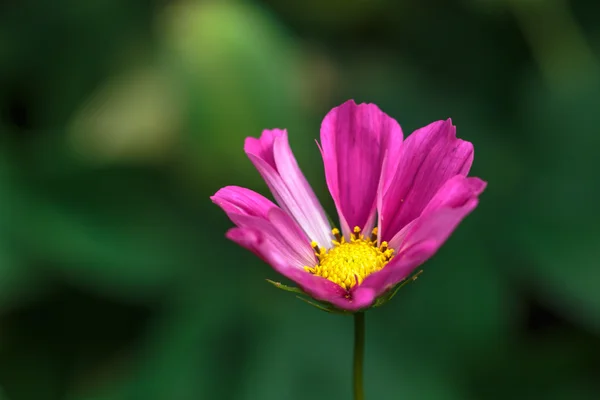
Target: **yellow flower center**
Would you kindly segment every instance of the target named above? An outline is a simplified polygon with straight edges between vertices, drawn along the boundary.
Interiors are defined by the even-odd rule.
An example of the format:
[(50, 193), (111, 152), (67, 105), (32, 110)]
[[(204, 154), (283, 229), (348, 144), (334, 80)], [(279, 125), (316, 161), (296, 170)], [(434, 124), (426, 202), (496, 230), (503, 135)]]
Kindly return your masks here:
[(394, 250), (388, 248), (388, 242), (383, 242), (377, 247), (377, 228), (373, 229), (371, 237), (365, 238), (359, 227), (355, 227), (350, 241), (346, 241), (337, 228), (332, 230), (336, 239), (332, 242), (334, 246), (328, 250), (320, 248), (315, 241), (311, 244), (320, 263), (312, 267), (304, 267), (307, 272), (323, 277), (339, 285), (347, 291), (357, 284), (361, 284), (367, 276), (382, 269), (393, 257)]

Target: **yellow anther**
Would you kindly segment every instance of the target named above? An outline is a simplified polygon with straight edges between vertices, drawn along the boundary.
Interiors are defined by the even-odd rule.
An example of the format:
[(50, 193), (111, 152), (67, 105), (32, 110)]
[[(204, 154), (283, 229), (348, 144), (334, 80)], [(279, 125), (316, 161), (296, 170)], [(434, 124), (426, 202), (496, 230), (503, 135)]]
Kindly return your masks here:
[(375, 242), (377, 241), (378, 233), (378, 228), (376, 227), (372, 229), (371, 234), (371, 241)]
[(357, 240), (361, 240), (365, 237), (361, 234), (361, 228), (357, 226), (355, 226), (351, 235), (351, 241)]
[(340, 233), (339, 229), (335, 228), (332, 229), (332, 234), (333, 234), (337, 242), (340, 242), (342, 239), (341, 233)]
[[(333, 247), (328, 250), (319, 248), (315, 242), (311, 243), (319, 261), (317, 265), (304, 267), (307, 272), (321, 276), (339, 285), (347, 291), (356, 285), (361, 284), (367, 276), (382, 269), (393, 257), (393, 249), (388, 249), (388, 242), (382, 242), (381, 246), (377, 247), (377, 228), (373, 229), (371, 239), (365, 239), (359, 227), (355, 227), (351, 236), (351, 240), (347, 243), (344, 238), (332, 241)], [(339, 230), (332, 229), (333, 236), (340, 235)]]

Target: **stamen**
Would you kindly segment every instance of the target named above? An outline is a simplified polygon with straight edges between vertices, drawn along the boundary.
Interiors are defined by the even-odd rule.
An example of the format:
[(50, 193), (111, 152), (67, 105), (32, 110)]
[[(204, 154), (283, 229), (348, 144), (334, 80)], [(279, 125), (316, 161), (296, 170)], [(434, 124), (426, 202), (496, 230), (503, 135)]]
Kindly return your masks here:
[(370, 238), (372, 242), (376, 242), (378, 237), (378, 229), (376, 226), (374, 229), (373, 227)]
[(326, 252), (323, 248), (322, 250), (315, 241), (312, 241), (311, 243), (311, 247), (313, 248), (315, 255), (319, 260), (323, 257)]
[(357, 226), (355, 226), (353, 230), (353, 234), (351, 234), (351, 238), (354, 242), (354, 240), (359, 240), (363, 239), (363, 236), (361, 234), (361, 228)]
[(373, 229), (370, 236), (366, 239), (362, 233), (360, 227), (355, 227), (350, 235), (350, 239), (348, 243), (337, 228), (331, 230), (336, 239), (332, 241), (333, 245), (330, 249), (320, 248), (315, 241), (311, 244), (319, 261), (317, 265), (303, 267), (306, 271), (312, 274), (321, 276), (339, 285), (344, 289), (348, 291), (353, 287), (361, 284), (367, 276), (382, 269), (393, 257), (394, 250), (388, 248), (388, 242), (382, 242), (381, 246), (377, 247), (377, 228)]
[(340, 229), (334, 228), (332, 229), (332, 233), (336, 239), (337, 242), (341, 242), (342, 238), (342, 236), (339, 230)]
[(312, 241), (311, 244), (311, 246), (318, 255), (320, 253), (320, 249), (317, 242), (316, 241)]

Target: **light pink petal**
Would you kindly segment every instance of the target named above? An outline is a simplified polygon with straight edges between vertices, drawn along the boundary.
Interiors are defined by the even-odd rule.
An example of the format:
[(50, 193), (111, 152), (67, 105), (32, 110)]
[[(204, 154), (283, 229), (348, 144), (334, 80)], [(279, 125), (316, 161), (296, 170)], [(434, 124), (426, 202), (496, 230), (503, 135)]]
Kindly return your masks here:
[(249, 189), (235, 186), (228, 186), (221, 189), (211, 197), (211, 200), (222, 208), (231, 219), (235, 218), (235, 215), (245, 215), (261, 217), (266, 219), (269, 209), (276, 208), (275, 204), (263, 196)]
[(259, 139), (253, 138), (247, 138), (245, 144), (245, 150), (248, 156), (266, 182), (280, 207), (291, 215), (309, 237), (322, 247), (327, 248), (331, 247), (332, 234), (330, 226), (323, 209), (309, 184), (300, 169), (289, 145), (287, 134), (285, 130), (274, 129), (264, 131)]
[[(228, 231), (226, 237), (243, 247), (250, 250), (261, 259), (275, 268), (277, 272), (281, 273), (285, 276), (294, 275), (294, 271), (300, 271), (309, 274), (303, 270), (296, 258), (280, 246), (280, 241), (276, 237), (272, 236), (264, 230), (255, 227), (248, 226), (232, 228)], [(272, 260), (277, 260), (276, 264)]]
[(380, 192), (379, 211), (379, 218), (380, 240), (390, 241), (401, 229), (419, 216), (437, 191), (447, 180), (456, 175), (467, 175), (473, 161), (473, 147), (471, 143), (456, 138), (456, 128), (452, 125), (451, 120), (438, 121), (416, 131), (405, 140), (402, 146), (400, 160), (396, 173), (389, 183), (387, 190)]
[(417, 218), (406, 225), (388, 242), (388, 246), (393, 249), (397, 252), (400, 247), (406, 236), (412, 229), (419, 219), (420, 218)]
[[(408, 225), (406, 230), (399, 233), (402, 237), (398, 246), (397, 254), (384, 269), (367, 277), (357, 289), (356, 296), (361, 295), (373, 294), (375, 298), (407, 277), (419, 266), (434, 255), (458, 225), (478, 204), (478, 197), (485, 188), (486, 183), (478, 178), (467, 178), (461, 175), (457, 175), (446, 182), (438, 191), (426, 207), (422, 215)], [(395, 237), (391, 242), (398, 241)]]
[(315, 265), (317, 261), (313, 251), (307, 238), (304, 233), (297, 227), (295, 222), (280, 209), (276, 208), (270, 211), (269, 218), (274, 218), (277, 222), (256, 217), (238, 215), (235, 219), (238, 226), (242, 228), (250, 228), (261, 233), (266, 240), (276, 247), (278, 251), (290, 266), (301, 269), (306, 266), (311, 266)]
[[(293, 219), (273, 203), (259, 194), (245, 188), (233, 187), (224, 187), (210, 198), (225, 211), (230, 219), (240, 228), (250, 228), (253, 232), (260, 231), (265, 239), (273, 243), (278, 248), (280, 253), (287, 259), (288, 263), (298, 268), (315, 265), (316, 261), (315, 255), (308, 238)], [(248, 248), (241, 239), (235, 241)]]
[(305, 233), (291, 217), (279, 208), (274, 208), (269, 211), (268, 217), (269, 221), (281, 237), (282, 246), (286, 247), (296, 254), (301, 263), (300, 267), (311, 266), (315, 265), (317, 261), (314, 250), (311, 246), (309, 238), (307, 237)]
[(264, 130), (259, 139), (248, 137), (245, 141), (244, 150), (247, 154), (251, 154), (260, 159), (276, 170), (277, 168), (275, 162), (273, 151), (274, 142), (275, 138), (284, 134), (285, 130), (276, 129), (271, 130)]
[(388, 172), (396, 170), (403, 136), (399, 124), (384, 113), (374, 104), (357, 104), (352, 99), (331, 110), (324, 119), (321, 126), (321, 147), (327, 183), (338, 211), (343, 232), (347, 237), (351, 229), (357, 226), (366, 231), (370, 230), (375, 221), (376, 204), (378, 188), (380, 184), (385, 188), (389, 185), (392, 175)]

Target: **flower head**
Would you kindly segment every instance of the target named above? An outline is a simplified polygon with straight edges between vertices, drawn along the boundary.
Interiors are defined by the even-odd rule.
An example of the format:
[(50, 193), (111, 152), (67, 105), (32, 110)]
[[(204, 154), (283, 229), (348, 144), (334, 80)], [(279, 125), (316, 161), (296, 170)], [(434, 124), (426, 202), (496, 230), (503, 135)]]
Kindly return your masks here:
[(358, 104), (350, 100), (330, 111), (322, 122), (320, 148), (324, 164), (326, 182), (338, 212), (340, 227), (331, 226), (321, 205), (301, 171), (290, 148), (286, 130), (264, 130), (260, 138), (247, 138), (244, 147), (246, 153), (269, 187), (278, 205), (255, 192), (241, 187), (230, 186), (220, 189), (211, 199), (224, 210), (236, 226), (228, 231), (227, 237), (253, 252), (280, 273), (297, 284), (303, 292), (340, 310), (353, 312), (371, 307), (387, 296), (419, 266), (435, 253), (465, 216), (477, 206), (479, 196), (487, 185), (482, 179), (467, 176), (473, 161), (473, 147), (471, 143), (456, 138), (456, 129), (449, 120), (435, 122), (415, 131), (405, 141), (399, 124), (373, 104)]

